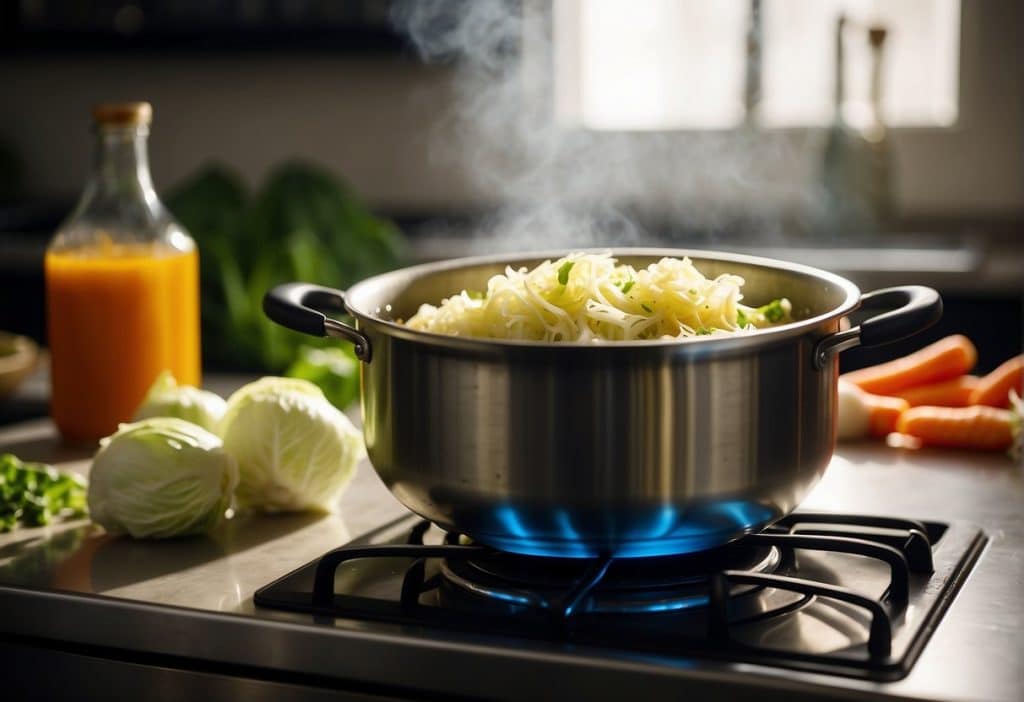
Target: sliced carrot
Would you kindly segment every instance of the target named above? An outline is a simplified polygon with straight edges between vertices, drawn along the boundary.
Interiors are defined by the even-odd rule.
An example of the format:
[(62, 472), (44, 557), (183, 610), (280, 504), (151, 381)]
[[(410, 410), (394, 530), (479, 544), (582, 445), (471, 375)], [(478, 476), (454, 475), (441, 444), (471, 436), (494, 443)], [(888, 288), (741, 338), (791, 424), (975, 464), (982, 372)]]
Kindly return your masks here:
[(1024, 354), (1006, 361), (990, 373), (982, 377), (976, 389), (970, 394), (970, 404), (976, 404), (1004, 408), (1010, 405), (1010, 389), (1016, 389), (1018, 396), (1024, 396)]
[(979, 377), (971, 375), (964, 375), (954, 379), (912, 387), (895, 393), (891, 396), (905, 399), (911, 408), (923, 405), (953, 407), (964, 407), (974, 403), (970, 402), (971, 395), (979, 383)]
[(844, 374), (843, 378), (868, 392), (883, 395), (891, 395), (915, 386), (945, 381), (966, 374), (977, 361), (977, 352), (972, 342), (964, 335), (952, 335), (931, 344), (910, 355), (885, 363)]
[(993, 451), (1008, 450), (1014, 443), (1017, 419), (1013, 411), (983, 406), (974, 406), (958, 408), (926, 406), (919, 406), (908, 410), (902, 414), (897, 424), (896, 432), (916, 437), (923, 445)]

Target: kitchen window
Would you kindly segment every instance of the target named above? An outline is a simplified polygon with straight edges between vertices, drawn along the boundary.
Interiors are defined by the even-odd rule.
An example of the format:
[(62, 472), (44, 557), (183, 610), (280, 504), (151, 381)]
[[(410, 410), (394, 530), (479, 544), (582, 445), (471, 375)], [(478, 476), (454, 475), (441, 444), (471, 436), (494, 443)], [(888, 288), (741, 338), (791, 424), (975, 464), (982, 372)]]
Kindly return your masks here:
[(751, 119), (761, 126), (782, 128), (826, 125), (833, 119), (836, 63), (835, 36), (839, 16), (847, 19), (843, 35), (845, 98), (842, 108), (845, 119), (856, 125), (866, 110), (870, 67), (868, 27), (881, 25), (887, 30), (882, 63), (882, 110), (888, 124), (901, 127), (950, 127), (958, 120), (961, 1), (957, 0), (721, 0), (711, 3), (698, 0), (554, 0), (553, 12), (556, 112), (563, 123), (599, 130), (709, 130), (735, 128), (747, 120), (748, 105), (756, 105)]

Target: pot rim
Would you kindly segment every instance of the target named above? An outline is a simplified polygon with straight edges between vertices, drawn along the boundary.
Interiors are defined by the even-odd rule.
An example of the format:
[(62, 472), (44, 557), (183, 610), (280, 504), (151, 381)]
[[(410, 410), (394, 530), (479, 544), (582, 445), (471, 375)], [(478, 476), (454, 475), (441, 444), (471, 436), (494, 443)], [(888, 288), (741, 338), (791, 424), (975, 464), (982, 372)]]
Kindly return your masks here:
[[(799, 337), (823, 323), (847, 315), (860, 305), (861, 291), (854, 283), (834, 273), (802, 264), (764, 257), (710, 250), (637, 247), (605, 247), (544, 250), (457, 258), (415, 265), (376, 275), (358, 282), (345, 295), (345, 309), (364, 327), (375, 328), (391, 336), (430, 345), (474, 351), (541, 349), (547, 351), (558, 349), (577, 351), (589, 349), (606, 353), (618, 349), (634, 352), (643, 349), (685, 348), (702, 352), (715, 352), (746, 348)], [(412, 329), (400, 323), (382, 318), (380, 306), (371, 312), (361, 309), (351, 302), (371, 293), (376, 288), (395, 278), (407, 278), (410, 282), (421, 276), (482, 265), (511, 264), (554, 259), (576, 252), (591, 253), (609, 253), (616, 257), (668, 257), (731, 262), (791, 272), (833, 284), (846, 293), (843, 302), (828, 312), (782, 325), (749, 332), (737, 332), (730, 335), (600, 342), (541, 341), (454, 336)]]

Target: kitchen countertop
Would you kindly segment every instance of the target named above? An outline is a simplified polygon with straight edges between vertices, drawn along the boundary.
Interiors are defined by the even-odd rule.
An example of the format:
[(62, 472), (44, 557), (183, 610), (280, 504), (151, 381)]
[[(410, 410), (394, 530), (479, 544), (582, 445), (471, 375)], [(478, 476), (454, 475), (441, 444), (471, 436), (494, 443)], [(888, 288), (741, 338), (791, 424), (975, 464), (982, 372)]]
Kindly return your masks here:
[[(336, 514), (246, 517), (226, 520), (208, 537), (162, 542), (140, 542), (109, 536), (83, 519), (0, 535), (0, 639), (66, 642), (197, 658), (216, 666), (229, 632), (257, 620), (273, 627), (273, 633), (261, 630), (267, 643), (231, 653), (231, 663), (344, 679), (381, 663), (374, 655), (401, 656), (392, 675), (396, 687), (416, 690), (418, 677), (443, 692), (444, 676), (430, 666), (427, 650), (416, 660), (417, 643), (432, 639), (432, 632), (383, 625), (370, 630), (356, 622), (311, 623), (309, 617), (254, 608), (252, 597), (257, 588), (370, 529), (406, 513), (364, 461)], [(991, 542), (907, 678), (888, 684), (806, 674), (783, 682), (790, 698), (847, 698), (853, 694), (948, 700), (1020, 700), (1024, 694), (1024, 510), (1024, 471), (1004, 456), (948, 452), (907, 452), (878, 445), (840, 445), (826, 475), (801, 508), (973, 522), (984, 529)], [(605, 694), (615, 694), (615, 673), (644, 673), (648, 691), (679, 689), (680, 679), (667, 678), (665, 666), (645, 670), (643, 660), (605, 660), (597, 672), (573, 669), (581, 654), (563, 658), (557, 672), (541, 673), (559, 654), (483, 648), (482, 654), (510, 656), (509, 674), (535, 675), (539, 691), (552, 682), (543, 675), (559, 675), (563, 681), (587, 680)], [(67, 469), (88, 472), (87, 452), (61, 447), (48, 420), (40, 420), (0, 429), (0, 452), (11, 451), (25, 459), (53, 462)], [(670, 673), (685, 679), (696, 695), (727, 679), (736, 685), (738, 671), (751, 679), (787, 677), (787, 672), (711, 664), (692, 672), (681, 666)], [(133, 604), (158, 633), (124, 626)], [(93, 626), (101, 604), (125, 605), (104, 608), (106, 626)], [(195, 636), (202, 624), (217, 635)], [(446, 637), (446, 645), (459, 646), (458, 637)], [(501, 683), (495, 680), (493, 694), (501, 696)], [(328, 653), (313, 656), (313, 647)]]

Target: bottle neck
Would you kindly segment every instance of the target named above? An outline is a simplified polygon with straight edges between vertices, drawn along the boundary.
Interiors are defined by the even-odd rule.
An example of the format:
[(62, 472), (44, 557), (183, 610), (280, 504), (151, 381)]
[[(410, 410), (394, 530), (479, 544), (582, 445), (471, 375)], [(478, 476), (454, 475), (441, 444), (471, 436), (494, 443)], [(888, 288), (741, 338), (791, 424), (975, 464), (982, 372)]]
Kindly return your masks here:
[(746, 42), (746, 58), (744, 92), (745, 124), (750, 125), (756, 124), (762, 98), (762, 44), (763, 26), (761, 4), (761, 0), (751, 0), (750, 7), (750, 19), (748, 27)]
[(97, 199), (140, 200), (150, 203), (157, 201), (149, 169), (147, 147), (148, 130), (147, 126), (117, 127), (99, 126), (97, 130), (94, 144), (93, 169), (87, 190), (88, 194)]
[(834, 38), (834, 86), (833, 101), (834, 113), (833, 124), (839, 126), (846, 126), (846, 121), (843, 114), (843, 103), (845, 99), (845, 57), (843, 40), (846, 21), (845, 17), (841, 15), (837, 20)]
[(871, 45), (871, 63), (867, 123), (864, 130), (865, 137), (872, 141), (881, 141), (885, 136), (886, 129), (882, 116), (882, 47), (879, 43)]

